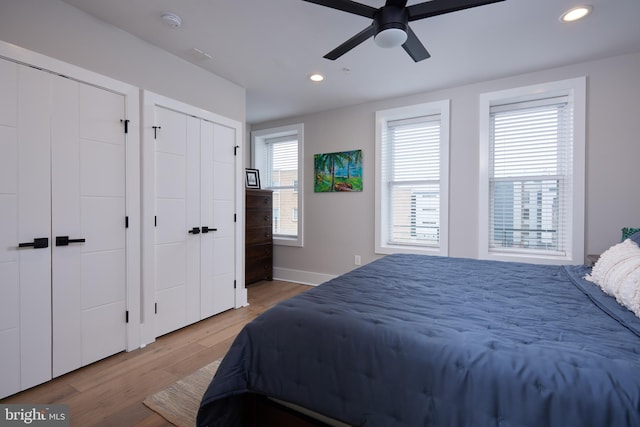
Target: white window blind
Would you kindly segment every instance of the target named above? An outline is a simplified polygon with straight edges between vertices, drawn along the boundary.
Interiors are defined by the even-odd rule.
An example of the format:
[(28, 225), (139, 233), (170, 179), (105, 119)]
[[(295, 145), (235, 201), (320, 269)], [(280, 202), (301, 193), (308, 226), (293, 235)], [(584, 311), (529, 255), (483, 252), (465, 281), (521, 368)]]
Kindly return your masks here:
[[(267, 159), (266, 180), (263, 187), (273, 190), (273, 200), (274, 212), (278, 211), (281, 215), (274, 215), (273, 226), (274, 236), (289, 237), (296, 237), (298, 232), (297, 216), (298, 196), (298, 141), (297, 137), (283, 137), (267, 139), (265, 141)], [(296, 215), (293, 214), (294, 208)]]
[(510, 252), (519, 251), (565, 256), (570, 247), (573, 157), (572, 149), (573, 110), (569, 97), (562, 96), (515, 103), (490, 106), (489, 141), (489, 198), (489, 250), (495, 252), (506, 251)]
[(412, 245), (438, 247), (440, 243), (440, 173), (440, 146), (440, 114), (387, 122), (386, 136), (383, 140), (383, 155), (382, 164), (383, 182), (386, 186), (388, 203), (386, 207), (388, 220), (385, 225), (388, 245)]

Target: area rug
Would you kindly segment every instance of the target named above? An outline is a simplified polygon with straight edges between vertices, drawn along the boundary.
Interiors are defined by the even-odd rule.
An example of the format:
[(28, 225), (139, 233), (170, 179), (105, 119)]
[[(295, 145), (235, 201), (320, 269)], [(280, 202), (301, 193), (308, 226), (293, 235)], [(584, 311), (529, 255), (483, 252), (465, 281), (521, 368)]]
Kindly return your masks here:
[(195, 426), (197, 413), (201, 399), (206, 389), (219, 366), (221, 360), (216, 360), (159, 392), (146, 398), (143, 403), (152, 410), (156, 412), (171, 423), (179, 427), (191, 427)]

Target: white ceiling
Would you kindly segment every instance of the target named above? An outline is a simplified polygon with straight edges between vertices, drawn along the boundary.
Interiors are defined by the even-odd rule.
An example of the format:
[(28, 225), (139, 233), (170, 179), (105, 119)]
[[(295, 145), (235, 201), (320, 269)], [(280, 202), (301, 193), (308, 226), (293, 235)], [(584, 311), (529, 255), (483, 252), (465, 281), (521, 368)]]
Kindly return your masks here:
[[(335, 61), (324, 59), (325, 54), (369, 25), (369, 19), (298, 0), (63, 0), (81, 10), (246, 88), (247, 92), (247, 122), (254, 123), (414, 93), (423, 92), (620, 54), (640, 51), (640, 0), (584, 0), (593, 7), (593, 13), (583, 20), (570, 24), (559, 23), (559, 17), (563, 11), (578, 4), (582, 0), (509, 0), (412, 22), (410, 26), (433, 56), (415, 64), (402, 48), (384, 49), (378, 47), (370, 39)], [(163, 12), (174, 12), (182, 18), (182, 26), (174, 30), (160, 19)], [(311, 83), (307, 77), (317, 71), (327, 76), (323, 83)], [(193, 56), (193, 48), (209, 53), (211, 60)], [(384, 0), (362, 0), (375, 8), (384, 5)], [(422, 1), (408, 1), (409, 6)]]

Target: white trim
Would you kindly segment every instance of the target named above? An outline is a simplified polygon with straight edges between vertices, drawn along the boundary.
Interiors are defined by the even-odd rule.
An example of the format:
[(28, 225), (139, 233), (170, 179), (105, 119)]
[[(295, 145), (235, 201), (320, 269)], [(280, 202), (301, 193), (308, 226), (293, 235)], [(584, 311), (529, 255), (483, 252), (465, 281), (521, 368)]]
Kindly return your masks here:
[(274, 280), (279, 280), (314, 286), (319, 285), (338, 276), (328, 274), (305, 271), (274, 267), (273, 272)]
[[(409, 253), (447, 256), (449, 251), (449, 155), (450, 125), (450, 99), (379, 111), (375, 113), (376, 130), (375, 153), (375, 254)], [(440, 114), (440, 128), (441, 132), (440, 149), (440, 240), (438, 248), (403, 245), (392, 245), (383, 243), (386, 239), (382, 225), (387, 221), (386, 212), (382, 208), (384, 201), (382, 178), (382, 142), (386, 132), (388, 122), (395, 120), (406, 119), (419, 116), (435, 115)]]
[[(551, 264), (584, 264), (585, 178), (586, 100), (586, 76), (576, 78), (481, 94), (479, 100), (479, 173), (479, 259)], [(545, 97), (559, 95), (567, 95), (573, 98), (574, 120), (573, 134), (574, 138), (573, 153), (573, 188), (572, 221), (570, 245), (569, 251), (566, 257), (542, 255), (537, 256), (529, 253), (497, 253), (489, 251), (489, 157), (489, 119), (490, 107), (495, 103), (506, 101), (517, 102), (535, 97), (535, 95), (541, 95)]]
[(303, 123), (284, 126), (256, 131), (251, 131), (251, 155), (250, 162), (252, 168), (259, 168), (256, 166), (258, 161), (260, 151), (260, 145), (264, 143), (267, 139), (270, 139), (296, 135), (298, 140), (298, 206), (297, 237), (273, 237), (273, 245), (303, 247), (304, 243), (304, 238), (303, 233), (304, 213), (303, 209), (304, 203), (304, 130), (304, 125)]

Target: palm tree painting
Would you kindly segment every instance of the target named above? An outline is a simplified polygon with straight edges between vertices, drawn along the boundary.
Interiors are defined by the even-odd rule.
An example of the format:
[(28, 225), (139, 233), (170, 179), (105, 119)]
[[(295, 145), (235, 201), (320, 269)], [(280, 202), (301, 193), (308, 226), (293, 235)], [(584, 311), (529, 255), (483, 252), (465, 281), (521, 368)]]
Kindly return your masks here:
[(362, 184), (362, 150), (352, 150), (352, 151), (318, 154), (314, 154), (314, 192), (361, 192), (363, 187)]

